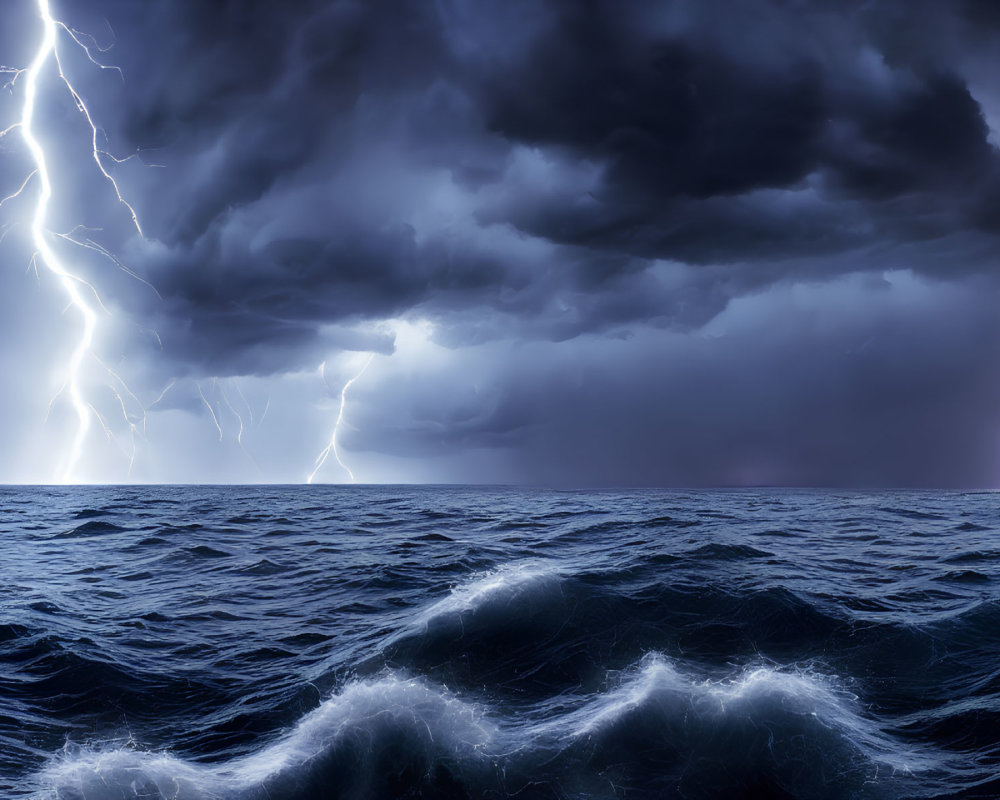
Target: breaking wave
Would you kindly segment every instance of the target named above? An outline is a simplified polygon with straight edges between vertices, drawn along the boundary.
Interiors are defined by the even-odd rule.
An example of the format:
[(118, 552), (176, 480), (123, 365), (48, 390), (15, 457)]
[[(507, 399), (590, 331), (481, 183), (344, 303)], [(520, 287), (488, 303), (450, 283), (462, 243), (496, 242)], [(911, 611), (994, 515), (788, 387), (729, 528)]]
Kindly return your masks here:
[(379, 680), (355, 682), (305, 716), (291, 731), (257, 753), (219, 765), (200, 764), (166, 753), (143, 752), (130, 745), (94, 749), (67, 747), (40, 776), (50, 795), (61, 800), (100, 800), (123, 797), (204, 800), (212, 798), (343, 797), (386, 797), (415, 788), (430, 797), (443, 787), (457, 782), (466, 766), (478, 760), (479, 752), (495, 738), (495, 729), (477, 710), (442, 688), (430, 686), (422, 680), (391, 676)]
[(609, 785), (677, 797), (724, 796), (750, 786), (801, 798), (880, 796), (880, 777), (908, 778), (935, 765), (933, 759), (894, 740), (862, 713), (857, 699), (824, 675), (756, 666), (729, 678), (709, 679), (687, 675), (662, 654), (650, 654), (632, 669), (612, 679), (616, 685), (592, 696), (553, 697), (518, 716), (507, 715), (421, 679), (391, 674), (378, 679), (353, 682), (304, 717), (295, 727), (258, 752), (219, 764), (199, 763), (166, 753), (144, 752), (128, 745), (87, 748), (69, 746), (41, 773), (42, 795), (63, 800), (108, 800), (126, 797), (184, 800), (341, 797), (345, 798), (475, 796), (486, 793), (521, 792), (541, 779), (551, 791), (536, 796), (616, 797)]
[(896, 497), (764, 496), (642, 493), (570, 494), (441, 489), (340, 491), (151, 489), (92, 490), (80, 503), (70, 490), (51, 490), (0, 543), (7, 582), (0, 591), (0, 795), (51, 800), (321, 800), (327, 798), (713, 799), (896, 800), (999, 797), (1000, 754), (1000, 563), (993, 539), (993, 500)]

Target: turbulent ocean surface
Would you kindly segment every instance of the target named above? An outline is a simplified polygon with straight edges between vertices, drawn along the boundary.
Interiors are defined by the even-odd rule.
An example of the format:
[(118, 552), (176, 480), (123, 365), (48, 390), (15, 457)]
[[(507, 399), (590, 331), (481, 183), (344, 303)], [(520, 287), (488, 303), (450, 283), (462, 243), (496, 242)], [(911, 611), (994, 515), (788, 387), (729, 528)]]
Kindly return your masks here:
[(0, 796), (73, 799), (201, 798), (997, 798), (1000, 789), (1000, 495), (989, 493), (746, 491), (557, 491), (436, 487), (147, 488), (0, 488)]

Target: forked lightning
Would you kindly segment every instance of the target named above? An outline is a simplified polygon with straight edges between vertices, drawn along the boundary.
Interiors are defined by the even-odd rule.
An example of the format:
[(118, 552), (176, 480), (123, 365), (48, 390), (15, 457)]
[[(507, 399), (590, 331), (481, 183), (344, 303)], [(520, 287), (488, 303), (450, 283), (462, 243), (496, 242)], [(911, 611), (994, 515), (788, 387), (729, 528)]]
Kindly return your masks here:
[[(332, 453), (336, 461), (349, 477), (351, 483), (355, 482), (354, 474), (341, 458), (337, 445), (338, 434), (344, 417), (347, 393), (349, 389), (366, 372), (374, 357), (374, 353), (371, 353), (360, 370), (344, 384), (340, 393), (339, 408), (338, 414), (329, 443), (316, 459), (313, 471), (307, 478), (307, 484), (312, 484), (317, 474), (327, 461), (328, 457)], [(325, 370), (325, 361), (321, 368)]]
[[(118, 69), (100, 64), (81, 35), (52, 17), (48, 0), (36, 0), (39, 19), (42, 25), (42, 37), (31, 65), (24, 69), (2, 68), (11, 77), (7, 85), (11, 89), (21, 80), (24, 86), (24, 99), (20, 119), (0, 133), (0, 138), (18, 129), (35, 165), (17, 191), (0, 201), (0, 206), (24, 194), (33, 183), (39, 184), (37, 198), (31, 218), (30, 235), (35, 251), (32, 261), (37, 270), (38, 262), (56, 278), (68, 301), (67, 310), (72, 309), (79, 318), (76, 343), (65, 369), (65, 377), (59, 393), (67, 395), (76, 415), (76, 429), (67, 449), (59, 479), (63, 483), (72, 481), (82, 457), (93, 414), (112, 439), (110, 431), (91, 401), (84, 396), (81, 373), (90, 358), (110, 377), (108, 385), (119, 401), (132, 438), (130, 468), (135, 455), (135, 432), (145, 419), (145, 409), (120, 377), (100, 362), (92, 351), (98, 327), (98, 310), (104, 308), (96, 289), (68, 266), (50, 244), (50, 237), (57, 236), (82, 247), (100, 252), (125, 269), (113, 256), (90, 239), (78, 240), (72, 234), (55, 234), (47, 228), (48, 213), (54, 190), (49, 159), (36, 131), (36, 112), (39, 95), (39, 83), (46, 65), (54, 61), (58, 76), (89, 126), (93, 159), (103, 177), (110, 183), (119, 201), (127, 210), (138, 233), (143, 234), (135, 210), (124, 198), (115, 180), (104, 165), (103, 157), (121, 162), (100, 148), (98, 142), (98, 129), (82, 97), (73, 86), (64, 70), (59, 51), (58, 42), (60, 31), (84, 51), (91, 62), (104, 69)], [(122, 393), (138, 405), (140, 411), (130, 415)]]

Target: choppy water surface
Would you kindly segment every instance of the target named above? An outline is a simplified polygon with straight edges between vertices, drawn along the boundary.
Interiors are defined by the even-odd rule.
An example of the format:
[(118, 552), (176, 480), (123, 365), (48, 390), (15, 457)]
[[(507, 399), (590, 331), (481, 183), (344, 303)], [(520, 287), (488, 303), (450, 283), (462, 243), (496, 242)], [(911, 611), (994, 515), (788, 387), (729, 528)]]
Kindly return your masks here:
[(0, 795), (58, 798), (746, 798), (1000, 797), (1000, 496), (994, 494), (781, 492), (572, 492), (455, 488), (191, 488), (0, 489)]

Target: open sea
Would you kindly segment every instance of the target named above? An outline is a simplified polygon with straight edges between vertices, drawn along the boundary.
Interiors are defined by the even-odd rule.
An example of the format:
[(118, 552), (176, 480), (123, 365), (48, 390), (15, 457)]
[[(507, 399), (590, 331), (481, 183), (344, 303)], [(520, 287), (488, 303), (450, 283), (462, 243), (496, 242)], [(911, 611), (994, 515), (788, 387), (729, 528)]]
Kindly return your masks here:
[(0, 487), (0, 797), (75, 800), (250, 798), (802, 798), (999, 798), (1000, 782), (1000, 495), (992, 493), (797, 491), (558, 491), (499, 487)]

